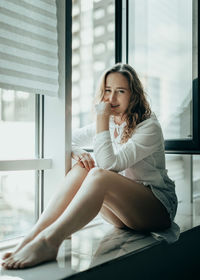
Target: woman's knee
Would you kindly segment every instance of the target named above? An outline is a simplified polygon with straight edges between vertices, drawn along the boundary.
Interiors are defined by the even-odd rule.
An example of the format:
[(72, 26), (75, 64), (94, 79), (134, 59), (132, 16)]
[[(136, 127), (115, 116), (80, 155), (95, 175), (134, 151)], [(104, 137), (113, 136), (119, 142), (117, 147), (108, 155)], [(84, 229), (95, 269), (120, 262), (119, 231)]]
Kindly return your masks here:
[(103, 169), (98, 167), (95, 167), (93, 168), (89, 171), (87, 175), (86, 180), (90, 180), (88, 181), (93, 183), (88, 185), (91, 185), (94, 189), (94, 187), (98, 187), (102, 190), (104, 189), (105, 191), (105, 188), (103, 188), (106, 176), (106, 170)]
[(92, 168), (90, 171), (89, 171), (87, 176), (90, 177), (97, 179), (98, 178), (103, 178), (105, 175), (105, 170), (101, 168), (97, 167)]

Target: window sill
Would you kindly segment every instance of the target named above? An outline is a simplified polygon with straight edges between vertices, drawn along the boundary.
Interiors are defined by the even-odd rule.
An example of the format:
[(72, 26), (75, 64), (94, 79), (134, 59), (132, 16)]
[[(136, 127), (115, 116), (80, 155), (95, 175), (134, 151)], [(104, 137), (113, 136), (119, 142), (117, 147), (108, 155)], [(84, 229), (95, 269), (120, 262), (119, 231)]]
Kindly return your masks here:
[[(63, 242), (59, 250), (57, 260), (53, 262), (48, 262), (32, 268), (21, 270), (4, 270), (0, 268), (0, 276), (11, 276), (18, 277), (22, 280), (43, 280), (44, 278), (49, 280), (74, 279), (78, 280), (87, 279), (121, 279), (132, 279), (134, 273), (134, 279), (180, 279), (180, 275), (185, 276), (185, 269), (189, 270), (198, 268), (198, 261), (200, 257), (200, 244), (199, 242), (200, 226), (192, 227), (185, 229), (185, 226), (178, 241), (170, 245), (163, 241), (159, 241), (155, 239), (150, 235), (137, 233), (131, 230), (118, 229), (109, 224), (99, 217), (81, 230), (75, 233), (68, 239)], [(0, 257), (7, 248), (12, 246), (8, 241), (0, 251)]]
[[(153, 236), (135, 233), (133, 231), (118, 229), (100, 219), (97, 219), (96, 223), (90, 225), (75, 233), (68, 239), (63, 242), (59, 250), (58, 256), (56, 261), (42, 264), (36, 267), (30, 268), (26, 270), (3, 270), (2, 268), (0, 275), (18, 276), (25, 280), (26, 279), (38, 279), (36, 280), (44, 279), (44, 274), (46, 279), (51, 280), (49, 279), (55, 280), (66, 279), (78, 274), (89, 269), (108, 262), (119, 257), (123, 257), (125, 255), (134, 251), (135, 252), (146, 247), (160, 243), (161, 242), (156, 240), (152, 237)], [(6, 248), (11, 247), (8, 241), (0, 252), (2, 256)]]
[(20, 243), (23, 238), (24, 237), (17, 237), (19, 238), (15, 238), (9, 239), (5, 241), (1, 241), (0, 244), (0, 253), (1, 253), (6, 250), (9, 249), (13, 248), (18, 244)]
[[(9, 250), (7, 249), (12, 249), (16, 247), (23, 239), (23, 236), (19, 236), (21, 237), (18, 237), (10, 239), (4, 241), (0, 241), (0, 257), (4, 252), (5, 251)], [(96, 226), (102, 223), (102, 219), (99, 217), (96, 218), (82, 229), (83, 230)]]

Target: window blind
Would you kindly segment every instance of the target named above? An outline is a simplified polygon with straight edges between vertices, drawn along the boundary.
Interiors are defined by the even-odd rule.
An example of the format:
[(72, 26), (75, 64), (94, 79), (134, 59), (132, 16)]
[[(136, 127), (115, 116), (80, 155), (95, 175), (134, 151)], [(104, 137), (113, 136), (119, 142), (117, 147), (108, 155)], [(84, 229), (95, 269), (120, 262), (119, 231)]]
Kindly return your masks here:
[(51, 96), (58, 96), (58, 54), (57, 31), (56, 0), (0, 0), (0, 88), (4, 89), (20, 91), (38, 94), (43, 94)]

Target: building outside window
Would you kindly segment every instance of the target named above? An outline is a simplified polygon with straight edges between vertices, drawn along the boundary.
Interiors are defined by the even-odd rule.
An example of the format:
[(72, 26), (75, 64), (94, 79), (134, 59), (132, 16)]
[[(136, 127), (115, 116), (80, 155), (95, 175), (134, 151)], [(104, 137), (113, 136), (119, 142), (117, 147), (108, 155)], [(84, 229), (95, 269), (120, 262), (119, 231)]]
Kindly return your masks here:
[(81, 127), (94, 121), (93, 106), (95, 93), (101, 74), (115, 63), (115, 46), (114, 48), (115, 36), (114, 27), (115, 21), (115, 17), (114, 13), (115, 9), (115, 0), (101, 1), (97, 1), (89, 0), (85, 1), (79, 0), (73, 0), (72, 17), (72, 129)]

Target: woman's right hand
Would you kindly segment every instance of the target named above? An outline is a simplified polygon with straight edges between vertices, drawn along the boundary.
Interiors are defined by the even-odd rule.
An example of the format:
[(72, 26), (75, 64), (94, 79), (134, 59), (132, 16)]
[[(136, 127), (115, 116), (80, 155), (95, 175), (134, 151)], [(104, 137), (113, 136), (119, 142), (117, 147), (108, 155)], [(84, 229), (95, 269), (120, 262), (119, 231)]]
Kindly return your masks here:
[(112, 112), (111, 109), (111, 105), (110, 103), (106, 101), (103, 101), (95, 105), (95, 108), (97, 115), (105, 115), (110, 116)]
[(72, 152), (72, 158), (77, 161), (78, 165), (79, 165), (83, 168), (86, 168), (88, 171), (94, 167), (95, 167), (95, 163), (94, 160), (90, 154), (91, 153), (86, 152), (82, 153), (77, 153), (77, 154)]

